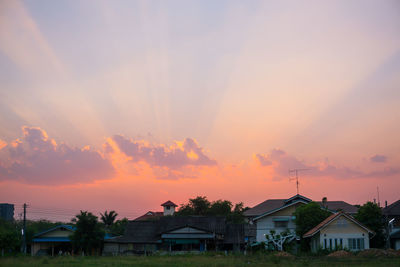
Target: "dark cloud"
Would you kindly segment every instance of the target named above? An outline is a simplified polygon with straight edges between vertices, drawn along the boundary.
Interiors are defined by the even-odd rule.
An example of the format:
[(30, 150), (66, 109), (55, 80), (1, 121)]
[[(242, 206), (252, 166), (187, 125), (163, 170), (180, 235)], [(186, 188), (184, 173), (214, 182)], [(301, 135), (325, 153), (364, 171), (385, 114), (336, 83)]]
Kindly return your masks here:
[[(389, 167), (379, 170), (368, 172), (353, 168), (347, 167), (339, 167), (332, 164), (327, 160), (318, 163), (308, 164), (294, 157), (279, 149), (274, 149), (268, 154), (256, 154), (256, 161), (262, 166), (271, 166), (278, 177), (273, 177), (276, 178), (289, 177), (289, 169), (310, 169), (303, 175), (310, 177), (324, 177), (347, 178), (367, 178), (372, 177), (376, 178), (392, 176), (400, 174), (400, 168)], [(386, 157), (383, 159), (378, 155), (378, 160), (386, 160)], [(376, 161), (379, 162), (383, 161)]]
[(107, 160), (98, 152), (87, 147), (82, 149), (71, 147), (65, 144), (57, 144), (53, 139), (49, 139), (45, 131), (36, 127), (23, 127), (23, 137), (8, 144), (0, 150), (0, 180), (14, 180), (32, 184), (52, 185), (82, 183), (86, 183), (96, 180), (110, 178), (114, 173), (114, 169), (111, 163)]
[(378, 163), (385, 163), (387, 161), (387, 157), (386, 156), (377, 154), (377, 155), (372, 156), (370, 159), (371, 162)]

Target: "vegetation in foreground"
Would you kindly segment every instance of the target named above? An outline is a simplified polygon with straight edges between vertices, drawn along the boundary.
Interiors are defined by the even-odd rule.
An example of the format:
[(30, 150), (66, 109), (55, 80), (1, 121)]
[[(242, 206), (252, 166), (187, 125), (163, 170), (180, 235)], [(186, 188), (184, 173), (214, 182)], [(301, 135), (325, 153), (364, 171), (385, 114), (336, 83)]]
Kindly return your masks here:
[(189, 266), (194, 267), (198, 266), (217, 267), (254, 266), (400, 266), (400, 258), (377, 257), (373, 258), (367, 257), (346, 257), (342, 258), (318, 257), (280, 257), (273, 254), (257, 254), (249, 256), (239, 255), (204, 254), (202, 255), (186, 255), (164, 256), (130, 256), (108, 257), (74, 257), (68, 256), (64, 257), (8, 257), (0, 258), (0, 266), (61, 266), (65, 267), (74, 266), (142, 266), (150, 267), (153, 266), (174, 267)]

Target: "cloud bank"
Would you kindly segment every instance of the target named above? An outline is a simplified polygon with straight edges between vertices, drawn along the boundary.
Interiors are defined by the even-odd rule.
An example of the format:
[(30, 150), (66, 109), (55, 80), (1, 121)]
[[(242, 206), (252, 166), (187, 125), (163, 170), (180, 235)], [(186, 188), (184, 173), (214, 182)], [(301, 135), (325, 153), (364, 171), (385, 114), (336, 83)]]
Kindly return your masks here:
[(110, 161), (106, 159), (98, 152), (87, 147), (81, 149), (63, 144), (57, 144), (54, 139), (50, 139), (45, 131), (37, 127), (31, 127), (23, 126), (23, 137), (3, 146), (0, 152), (0, 180), (12, 180), (30, 184), (53, 185), (84, 183), (110, 178), (114, 173), (114, 169)]
[[(133, 164), (143, 162), (148, 164), (152, 168), (154, 173), (158, 178), (163, 179), (175, 180), (181, 178), (192, 178), (196, 177), (196, 168), (217, 166), (217, 161), (206, 155), (204, 150), (198, 144), (194, 139), (187, 138), (182, 141), (175, 141), (170, 147), (163, 144), (153, 144), (143, 141), (139, 141), (127, 138), (121, 135), (114, 135), (109, 141), (116, 145), (117, 149), (122, 153), (130, 158), (129, 162)], [(112, 145), (109, 143), (104, 147), (109, 154), (115, 152)]]
[[(400, 168), (386, 166), (382, 169), (368, 172), (358, 169), (345, 166), (336, 166), (327, 160), (322, 162), (308, 163), (288, 154), (284, 151), (279, 149), (274, 149), (268, 154), (256, 154), (254, 158), (258, 162), (260, 166), (272, 168), (276, 177), (274, 178), (284, 178), (289, 176), (289, 169), (309, 169), (306, 176), (311, 177), (331, 177), (340, 179), (353, 178), (381, 178), (400, 174)], [(386, 162), (386, 157), (381, 155), (377, 155), (369, 159), (373, 162)]]

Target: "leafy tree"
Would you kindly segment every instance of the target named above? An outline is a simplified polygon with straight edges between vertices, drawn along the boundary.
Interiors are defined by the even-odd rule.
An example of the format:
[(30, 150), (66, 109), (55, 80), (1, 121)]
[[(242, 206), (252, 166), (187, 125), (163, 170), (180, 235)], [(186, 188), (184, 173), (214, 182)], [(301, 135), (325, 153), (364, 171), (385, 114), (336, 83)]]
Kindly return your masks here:
[(118, 220), (113, 224), (112, 223), (111, 229), (110, 231), (112, 235), (117, 235), (115, 236), (122, 235), (123, 235), (125, 231), (126, 226), (128, 223), (128, 219), (126, 218), (122, 218), (124, 219)]
[(298, 207), (294, 213), (296, 226), (296, 234), (301, 237), (301, 246), (303, 250), (307, 250), (309, 245), (302, 237), (304, 234), (316, 226), (320, 223), (325, 219), (331, 215), (331, 213), (325, 209), (321, 209), (321, 207), (318, 203), (314, 202), (309, 203)]
[(6, 221), (2, 219), (0, 219), (0, 245), (1, 255), (3, 256), (5, 252), (10, 251), (18, 251), (21, 242), (20, 237), (21, 236), (16, 224), (13, 222)]
[(216, 216), (228, 216), (232, 213), (231, 212), (233, 206), (231, 202), (227, 200), (219, 200), (212, 202), (210, 207), (207, 213), (208, 214)]
[(112, 211), (108, 212), (109, 211), (105, 211), (104, 214), (100, 213), (101, 217), (101, 221), (105, 224), (106, 228), (107, 229), (109, 230), (113, 224), (115, 220), (118, 215), (113, 209)]
[(371, 244), (370, 242), (371, 247), (380, 248), (384, 247), (385, 243), (385, 238), (383, 230), (384, 228), (384, 222), (381, 208), (376, 204), (371, 202), (367, 202), (359, 208), (355, 218), (364, 225), (370, 229), (375, 232), (375, 236), (371, 240)]
[(85, 211), (82, 211), (72, 220), (76, 222), (76, 228), (75, 232), (71, 236), (71, 241), (75, 249), (81, 250), (87, 254), (92, 254), (93, 249), (97, 249), (101, 247), (103, 240), (104, 236), (104, 232), (101, 225), (98, 220), (98, 217), (89, 212)]
[(203, 196), (199, 196), (193, 199), (189, 199), (189, 203), (187, 204), (182, 204), (177, 213), (177, 215), (206, 215), (209, 211), (211, 204), (207, 199), (207, 197)]

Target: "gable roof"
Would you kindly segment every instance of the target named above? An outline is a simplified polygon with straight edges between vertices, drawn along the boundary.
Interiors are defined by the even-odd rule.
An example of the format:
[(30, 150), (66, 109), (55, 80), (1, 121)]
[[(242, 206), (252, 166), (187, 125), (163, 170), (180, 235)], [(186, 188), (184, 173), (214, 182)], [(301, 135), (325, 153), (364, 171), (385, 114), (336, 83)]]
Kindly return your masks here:
[(308, 204), (307, 203), (309, 202), (307, 202), (302, 199), (297, 199), (299, 200), (292, 201), (287, 204), (283, 206), (266, 212), (258, 216), (253, 219), (255, 221), (271, 214), (284, 209), (288, 207), (292, 206), (298, 203)]
[(385, 215), (394, 216), (400, 216), (400, 200), (397, 200), (397, 201), (384, 208), (383, 207), (383, 212)]
[(43, 231), (38, 233), (34, 235), (34, 237), (38, 237), (49, 232), (59, 229), (65, 229), (70, 231), (73, 232), (75, 231), (75, 227), (74, 227), (70, 225), (61, 224)]
[(219, 234), (225, 234), (225, 218), (223, 217), (188, 216), (162, 216), (158, 220), (136, 221), (138, 220), (129, 221), (123, 236), (108, 240), (108, 242), (119, 243), (161, 243), (161, 234), (184, 227), (190, 227), (200, 229), (209, 232)]
[(316, 226), (303, 235), (303, 238), (311, 237), (312, 236), (319, 232), (319, 231), (327, 226), (338, 218), (342, 216), (346, 217), (348, 219), (359, 226), (364, 229), (370, 233), (374, 233), (374, 232), (365, 226), (363, 225), (351, 216), (343, 212), (339, 212), (333, 214), (324, 220)]
[(177, 205), (171, 201), (169, 200), (164, 203), (160, 205), (162, 206), (172, 206), (177, 207)]
[(156, 219), (162, 216), (163, 216), (163, 212), (157, 212), (149, 211), (143, 215), (138, 217), (135, 219), (133, 220), (138, 221), (142, 221), (147, 220)]
[[(271, 212), (283, 207), (293, 202), (299, 202), (300, 200), (306, 203), (313, 201), (308, 198), (301, 195), (296, 195), (288, 199), (269, 199), (263, 202), (244, 212), (244, 215), (248, 217), (257, 217), (267, 213), (270, 214)], [(353, 214), (357, 213), (358, 208), (344, 201), (326, 201), (326, 205), (329, 211), (334, 212), (343, 211), (347, 213)], [(322, 202), (318, 200), (317, 204), (318, 202), (322, 207)]]
[[(357, 213), (358, 209), (357, 207), (348, 203), (344, 201), (327, 201), (326, 203), (326, 207), (329, 211), (333, 212), (337, 212), (342, 211), (346, 213), (355, 214)], [(316, 203), (320, 204), (321, 207), (324, 207), (322, 201), (319, 201)]]

